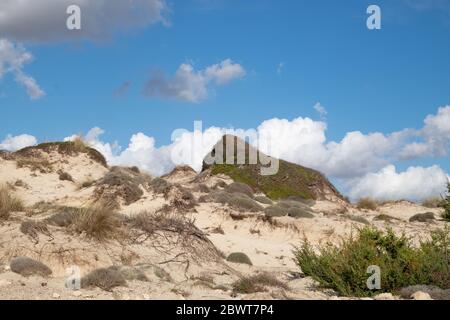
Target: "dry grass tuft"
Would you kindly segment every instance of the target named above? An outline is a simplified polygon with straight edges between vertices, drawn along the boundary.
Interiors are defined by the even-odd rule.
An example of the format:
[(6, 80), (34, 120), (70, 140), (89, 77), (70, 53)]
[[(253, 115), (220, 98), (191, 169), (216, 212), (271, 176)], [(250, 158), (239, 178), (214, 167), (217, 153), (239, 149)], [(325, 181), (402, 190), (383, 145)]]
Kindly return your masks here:
[(244, 277), (234, 283), (233, 284), (233, 290), (235, 293), (248, 294), (267, 291), (266, 290), (267, 287), (279, 288), (285, 290), (289, 289), (287, 285), (277, 279), (272, 275), (268, 273), (263, 273), (248, 277)]
[(357, 206), (358, 209), (375, 210), (378, 208), (378, 204), (374, 199), (367, 197), (363, 198), (362, 198), (358, 201)]
[(7, 187), (3, 186), (0, 186), (0, 220), (5, 220), (9, 218), (11, 213), (13, 212), (20, 211), (24, 210), (24, 206), (22, 200), (12, 195)]
[(112, 206), (108, 204), (104, 204), (100, 202), (87, 207), (81, 208), (78, 209), (75, 215), (72, 223), (72, 227), (75, 232), (82, 233), (99, 241), (115, 238), (120, 234), (120, 221)]

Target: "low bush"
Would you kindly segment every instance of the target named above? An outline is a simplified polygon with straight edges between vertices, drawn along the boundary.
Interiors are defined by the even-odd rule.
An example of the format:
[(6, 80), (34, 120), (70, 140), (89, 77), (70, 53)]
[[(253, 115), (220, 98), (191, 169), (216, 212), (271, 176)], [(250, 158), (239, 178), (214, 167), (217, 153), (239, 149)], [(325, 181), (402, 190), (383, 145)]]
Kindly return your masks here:
[(312, 212), (303, 208), (293, 207), (291, 207), (288, 211), (288, 216), (295, 218), (314, 218), (314, 216)]
[(381, 221), (390, 222), (394, 220), (398, 220), (400, 219), (384, 214), (379, 214), (381, 215), (377, 215), (374, 219), (376, 221)]
[(97, 199), (100, 200), (111, 202), (115, 199), (120, 198), (124, 200), (126, 205), (129, 205), (139, 200), (142, 196), (143, 192), (140, 186), (147, 186), (150, 182), (151, 178), (146, 175), (137, 173), (128, 168), (116, 167), (112, 167), (106, 175), (96, 183), (97, 187), (96, 191)]
[(272, 200), (265, 196), (258, 196), (253, 199), (258, 202), (263, 204), (272, 205), (273, 203), (273, 201)]
[(360, 223), (366, 225), (370, 225), (370, 222), (365, 218), (361, 216), (351, 215), (346, 216), (352, 221)]
[(341, 246), (335, 246), (330, 244), (320, 247), (317, 253), (309, 242), (305, 241), (300, 247), (295, 249), (294, 253), (297, 264), (305, 275), (310, 276), (317, 281), (321, 286), (332, 289), (344, 296), (372, 296), (380, 292), (368, 289), (367, 280), (371, 276), (367, 272), (368, 267), (374, 265), (380, 267), (381, 273), (381, 291), (386, 292), (395, 292), (402, 288), (415, 285), (433, 285), (444, 289), (450, 287), (450, 228), (432, 232), (428, 241), (421, 242), (418, 247), (414, 247), (408, 238), (396, 235), (390, 230), (384, 233), (369, 227), (364, 227), (342, 241)]
[(58, 170), (57, 174), (59, 175), (59, 180), (63, 181), (67, 181), (74, 182), (74, 181), (71, 175), (68, 173), (61, 170)]
[(198, 186), (198, 190), (202, 193), (210, 193), (211, 190), (210, 189), (207, 185), (203, 184), (199, 184)]
[(420, 222), (424, 223), (433, 221), (435, 218), (434, 214), (430, 212), (425, 213), (417, 214), (416, 214), (409, 219), (410, 222)]
[(32, 276), (36, 276), (47, 277), (51, 275), (53, 271), (49, 267), (44, 264), (40, 262), (27, 257), (18, 257), (11, 260), (10, 265), (11, 271), (19, 274), (25, 277)]
[(233, 182), (235, 183), (232, 183), (225, 188), (226, 191), (230, 193), (241, 193), (245, 194), (250, 197), (253, 198), (254, 193), (252, 188), (246, 184), (237, 182)]
[(44, 220), (47, 224), (56, 226), (61, 227), (67, 227), (71, 225), (74, 221), (76, 216), (79, 209), (66, 207), (68, 208), (64, 208), (60, 209), (61, 211), (56, 213), (49, 217)]
[(33, 239), (34, 241), (38, 242), (39, 238), (39, 233), (41, 233), (50, 237), (51, 237), (51, 234), (47, 226), (44, 222), (40, 221), (39, 221), (28, 220), (21, 223), (20, 230), (23, 234), (27, 235)]
[(236, 209), (236, 210), (243, 211), (256, 212), (263, 211), (263, 208), (255, 201), (249, 198), (244, 197), (240, 196), (236, 195), (238, 196), (233, 196), (229, 202), (230, 206)]
[(243, 264), (252, 265), (252, 263), (250, 259), (245, 253), (239, 252), (233, 252), (235, 253), (231, 253), (227, 258), (227, 261), (235, 263)]
[(273, 206), (267, 207), (264, 211), (265, 215), (269, 217), (279, 217), (286, 216), (288, 213), (289, 208), (284, 207), (279, 205), (275, 205)]
[(170, 188), (170, 183), (165, 180), (161, 178), (154, 178), (150, 183), (150, 188), (156, 193), (160, 194), (164, 194), (166, 191), (169, 186)]
[(12, 195), (8, 188), (4, 186), (0, 186), (0, 220), (5, 220), (9, 218), (11, 213), (13, 212), (20, 211), (24, 210), (24, 206), (22, 200)]
[(107, 291), (111, 291), (113, 288), (122, 286), (123, 287), (127, 285), (126, 279), (120, 271), (120, 269), (116, 267), (105, 268), (97, 269), (88, 274), (81, 279), (81, 287), (84, 288), (97, 287), (103, 290)]

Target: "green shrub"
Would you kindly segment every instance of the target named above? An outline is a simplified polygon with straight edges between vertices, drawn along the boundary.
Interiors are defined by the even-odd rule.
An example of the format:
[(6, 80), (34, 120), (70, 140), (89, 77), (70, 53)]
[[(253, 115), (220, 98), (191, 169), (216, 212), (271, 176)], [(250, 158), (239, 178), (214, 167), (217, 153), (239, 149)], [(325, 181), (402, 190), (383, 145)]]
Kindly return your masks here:
[(24, 207), (22, 200), (12, 195), (11, 194), (7, 187), (0, 186), (0, 220), (4, 220), (8, 219), (11, 213), (17, 211), (21, 211), (25, 208)]
[(378, 208), (378, 204), (374, 199), (367, 197), (363, 198), (362, 198), (358, 201), (357, 206), (358, 209), (375, 210)]
[(252, 263), (250, 259), (245, 253), (239, 252), (234, 252), (236, 253), (232, 253), (227, 257), (227, 261), (235, 263), (245, 264), (250, 265), (252, 265)]
[(448, 194), (443, 205), (444, 210), (443, 216), (444, 220), (449, 221), (450, 221), (450, 183), (448, 183)]
[(386, 292), (395, 292), (404, 287), (415, 285), (433, 285), (447, 289), (450, 285), (450, 228), (432, 232), (430, 240), (423, 242), (417, 247), (412, 246), (409, 240), (404, 236), (396, 236), (391, 230), (384, 233), (369, 227), (358, 229), (356, 236), (352, 235), (342, 241), (341, 246), (326, 245), (320, 248), (318, 254), (307, 240), (294, 251), (296, 262), (304, 274), (318, 281), (321, 286), (333, 289), (343, 296), (372, 296), (380, 292), (370, 290), (367, 286), (367, 280), (371, 274), (366, 273), (369, 266), (374, 265), (379, 266), (381, 271), (381, 291)]

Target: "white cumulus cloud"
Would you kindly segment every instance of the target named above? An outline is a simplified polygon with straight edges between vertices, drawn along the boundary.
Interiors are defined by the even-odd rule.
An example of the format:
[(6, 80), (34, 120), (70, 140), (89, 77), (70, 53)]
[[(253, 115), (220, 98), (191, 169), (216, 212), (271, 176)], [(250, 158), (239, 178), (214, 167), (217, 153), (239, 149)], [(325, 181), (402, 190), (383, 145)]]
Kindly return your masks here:
[(390, 165), (375, 173), (370, 173), (361, 178), (348, 182), (349, 186), (349, 194), (351, 198), (356, 199), (363, 197), (369, 196), (379, 200), (392, 200), (405, 199), (419, 201), (423, 200), (429, 197), (444, 194), (447, 182), (450, 178), (439, 166), (423, 167), (411, 167), (403, 172), (397, 172), (395, 165)]
[(22, 149), (26, 147), (32, 146), (37, 144), (37, 139), (33, 136), (26, 134), (16, 136), (8, 135), (7, 136), (4, 140), (0, 142), (0, 150), (10, 151), (13, 152)]
[(196, 71), (193, 65), (188, 63), (181, 64), (173, 77), (169, 78), (162, 72), (158, 72), (154, 73), (144, 88), (144, 94), (148, 96), (155, 96), (189, 102), (193, 103), (197, 103), (207, 98), (209, 91), (209, 87), (213, 84), (220, 86), (237, 79), (242, 78), (247, 74), (245, 70), (240, 64), (234, 63), (231, 59), (227, 59), (219, 63), (210, 66), (203, 70)]

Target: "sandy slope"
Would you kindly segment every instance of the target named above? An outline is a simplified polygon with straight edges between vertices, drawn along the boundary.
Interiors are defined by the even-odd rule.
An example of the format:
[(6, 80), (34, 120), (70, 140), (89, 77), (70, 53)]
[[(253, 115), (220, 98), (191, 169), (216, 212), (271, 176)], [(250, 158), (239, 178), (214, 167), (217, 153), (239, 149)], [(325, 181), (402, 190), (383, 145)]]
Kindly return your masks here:
[[(315, 245), (327, 242), (339, 243), (340, 238), (362, 224), (353, 220), (350, 216), (362, 216), (379, 229), (392, 228), (397, 232), (404, 232), (418, 240), (431, 229), (444, 227), (444, 222), (438, 221), (428, 224), (407, 222), (410, 217), (418, 213), (429, 212), (440, 213), (439, 209), (428, 209), (409, 202), (387, 203), (375, 212), (358, 210), (346, 204), (321, 201), (314, 204), (315, 217), (311, 219), (276, 218), (276, 224), (262, 221), (258, 213), (239, 213), (223, 205), (212, 203), (200, 203), (193, 212), (187, 214), (194, 219), (197, 227), (206, 233), (212, 244), (192, 241), (187, 248), (170, 240), (177, 236), (169, 233), (162, 238), (149, 238), (139, 244), (116, 240), (102, 243), (68, 232), (62, 228), (50, 226), (51, 236), (39, 235), (38, 242), (19, 231), (21, 222), (28, 219), (41, 220), (50, 214), (45, 212), (26, 212), (16, 213), (7, 221), (0, 222), (0, 299), (275, 299), (337, 299), (333, 293), (317, 289), (311, 279), (301, 277), (292, 257), (292, 249), (306, 237)], [(93, 200), (95, 187), (79, 188), (86, 180), (97, 180), (107, 173), (108, 169), (81, 154), (75, 157), (67, 157), (53, 153), (46, 156), (53, 166), (52, 173), (37, 172), (27, 168), (18, 168), (15, 161), (0, 159), (0, 184), (8, 184), (19, 197), (29, 206), (42, 201), (69, 206), (83, 206)], [(145, 273), (149, 281), (129, 281), (127, 287), (118, 287), (109, 292), (98, 289), (85, 289), (74, 291), (65, 288), (66, 269), (74, 265), (79, 266), (83, 275), (97, 268), (115, 265), (137, 267)], [(288, 285), (290, 289), (270, 288), (265, 292), (248, 295), (234, 294), (231, 289), (232, 283), (245, 275), (253, 275), (264, 271), (269, 272)], [(32, 277), (26, 278), (10, 271), (8, 266), (11, 259), (18, 256), (25, 256), (44, 262), (53, 270), (51, 278)], [(228, 184), (232, 182), (226, 177), (203, 177), (199, 180), (193, 172), (184, 169), (164, 178), (172, 183), (182, 184), (186, 188), (192, 190), (196, 198), (202, 195), (198, 189), (199, 181), (212, 188), (220, 180)], [(129, 206), (122, 206), (121, 214), (132, 215), (144, 210), (154, 211), (171, 202), (163, 196), (143, 187), (143, 197)], [(211, 253), (214, 247), (226, 255), (235, 252), (245, 252), (250, 258), (254, 266), (231, 263)], [(56, 170), (63, 170), (73, 177), (74, 182), (60, 180)], [(373, 220), (380, 212), (398, 219), (388, 222)]]

